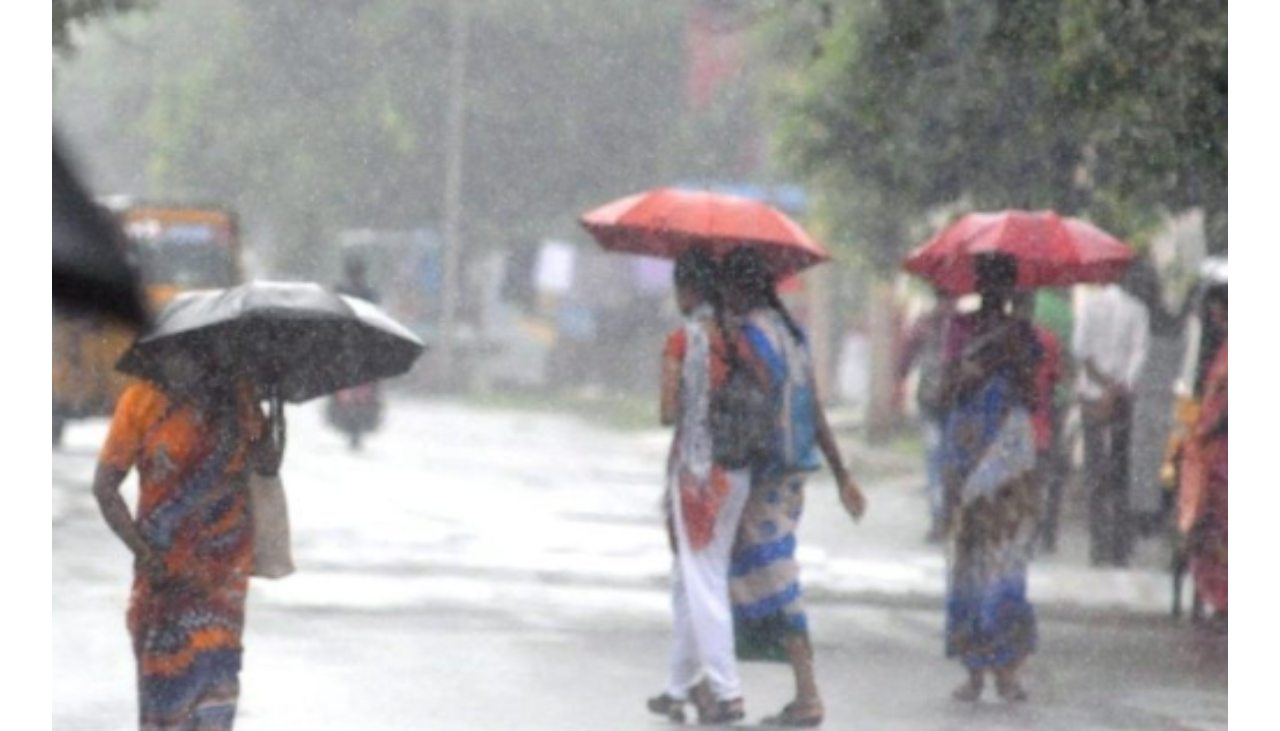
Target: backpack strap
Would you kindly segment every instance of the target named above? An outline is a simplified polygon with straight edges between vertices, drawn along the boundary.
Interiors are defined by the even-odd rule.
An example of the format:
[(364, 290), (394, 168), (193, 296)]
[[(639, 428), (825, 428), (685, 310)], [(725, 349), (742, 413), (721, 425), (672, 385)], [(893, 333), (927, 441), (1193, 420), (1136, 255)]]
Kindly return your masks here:
[(747, 323), (743, 325), (743, 332), (753, 349), (761, 358), (767, 366), (776, 383), (785, 382), (787, 371), (787, 364), (783, 357), (774, 347), (762, 330), (752, 323)]

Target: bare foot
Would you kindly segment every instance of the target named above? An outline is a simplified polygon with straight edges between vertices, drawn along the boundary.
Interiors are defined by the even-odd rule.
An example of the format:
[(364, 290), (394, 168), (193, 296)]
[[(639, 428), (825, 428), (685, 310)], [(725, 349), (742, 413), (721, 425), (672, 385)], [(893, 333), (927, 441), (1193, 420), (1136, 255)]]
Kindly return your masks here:
[(1005, 701), (1011, 703), (1024, 702), (1028, 699), (1028, 695), (1014, 674), (1009, 674), (1004, 676), (997, 676), (997, 694)]

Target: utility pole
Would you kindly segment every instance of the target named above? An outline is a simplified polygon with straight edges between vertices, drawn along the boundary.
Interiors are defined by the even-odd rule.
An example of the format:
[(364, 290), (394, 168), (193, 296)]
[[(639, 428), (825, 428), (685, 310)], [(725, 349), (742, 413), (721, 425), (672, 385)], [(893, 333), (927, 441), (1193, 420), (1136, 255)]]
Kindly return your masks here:
[(467, 0), (449, 0), (450, 52), (448, 70), (448, 104), (446, 128), (446, 159), (443, 210), (443, 272), (441, 292), (441, 313), (437, 367), (439, 382), (450, 386), (454, 385), (457, 310), (460, 290), (459, 273), (459, 259), (462, 246), (461, 229), (463, 173), (463, 150), (465, 142), (466, 91), (467, 61), (469, 41), (469, 13)]

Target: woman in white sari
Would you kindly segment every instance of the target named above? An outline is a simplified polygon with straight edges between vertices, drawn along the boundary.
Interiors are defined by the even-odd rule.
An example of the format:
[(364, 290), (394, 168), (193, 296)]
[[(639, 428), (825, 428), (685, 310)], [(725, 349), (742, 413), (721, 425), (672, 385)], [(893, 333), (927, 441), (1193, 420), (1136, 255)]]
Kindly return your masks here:
[[(669, 461), (665, 503), (674, 552), (672, 592), (675, 637), (665, 691), (647, 702), (650, 711), (683, 722), (685, 702), (695, 700), (701, 723), (730, 723), (744, 718), (741, 686), (735, 659), (734, 633), (728, 586), (730, 552), (750, 487), (749, 469), (728, 470), (714, 463), (708, 414), (713, 390), (725, 382), (728, 372), (727, 348), (717, 321), (716, 264), (703, 252), (695, 250), (682, 255), (675, 267), (676, 296), (687, 321), (667, 339), (663, 362), (662, 422), (677, 427)], [(709, 689), (709, 699), (693, 699), (696, 687), (703, 684)]]

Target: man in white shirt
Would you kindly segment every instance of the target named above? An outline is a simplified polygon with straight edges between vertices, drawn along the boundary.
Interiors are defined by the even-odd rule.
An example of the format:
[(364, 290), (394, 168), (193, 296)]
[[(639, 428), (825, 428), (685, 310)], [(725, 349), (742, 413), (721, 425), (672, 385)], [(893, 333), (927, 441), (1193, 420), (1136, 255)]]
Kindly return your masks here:
[(1146, 307), (1119, 285), (1110, 284), (1089, 292), (1073, 330), (1072, 349), (1079, 367), (1077, 391), (1082, 403), (1086, 481), (1090, 496), (1091, 562), (1096, 565), (1127, 566), (1131, 548), (1131, 529), (1129, 515), (1129, 449), (1135, 387), (1147, 356), (1149, 336), (1149, 317)]

